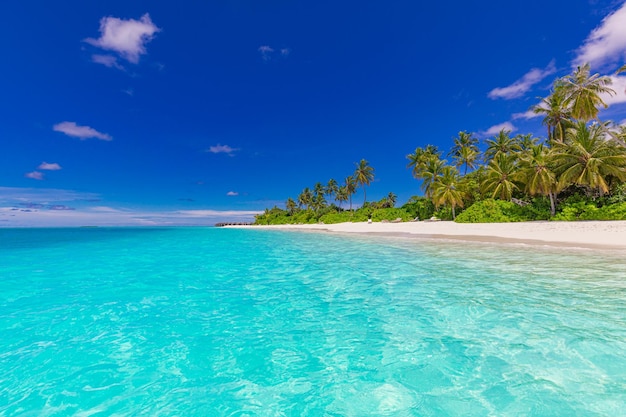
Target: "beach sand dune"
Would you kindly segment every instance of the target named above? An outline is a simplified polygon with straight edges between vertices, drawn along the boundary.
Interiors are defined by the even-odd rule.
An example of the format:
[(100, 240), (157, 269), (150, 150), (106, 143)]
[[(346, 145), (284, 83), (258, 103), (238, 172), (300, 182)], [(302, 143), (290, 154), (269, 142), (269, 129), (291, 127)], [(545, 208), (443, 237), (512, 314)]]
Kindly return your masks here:
[(626, 251), (626, 221), (601, 221), (555, 222), (544, 221), (532, 222), (506, 223), (485, 223), (461, 224), (449, 221), (431, 222), (424, 221), (420, 222), (390, 223), (351, 223), (261, 226), (246, 226), (255, 229), (272, 229), (314, 231), (322, 231), (343, 233), (377, 234), (391, 236), (412, 236), (424, 238), (435, 238), (498, 243), (522, 243), (534, 245), (544, 245), (601, 249), (622, 250)]

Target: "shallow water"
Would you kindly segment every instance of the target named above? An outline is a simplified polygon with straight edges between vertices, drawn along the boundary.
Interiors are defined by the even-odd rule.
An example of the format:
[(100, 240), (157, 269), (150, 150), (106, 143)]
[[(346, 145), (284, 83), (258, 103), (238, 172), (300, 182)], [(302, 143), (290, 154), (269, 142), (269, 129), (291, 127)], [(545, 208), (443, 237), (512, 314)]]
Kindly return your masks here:
[(331, 234), (201, 228), (0, 229), (0, 416), (53, 416), (487, 416), (620, 416), (626, 408), (626, 259), (617, 255), (572, 250), (441, 242), (431, 240), (336, 236)]

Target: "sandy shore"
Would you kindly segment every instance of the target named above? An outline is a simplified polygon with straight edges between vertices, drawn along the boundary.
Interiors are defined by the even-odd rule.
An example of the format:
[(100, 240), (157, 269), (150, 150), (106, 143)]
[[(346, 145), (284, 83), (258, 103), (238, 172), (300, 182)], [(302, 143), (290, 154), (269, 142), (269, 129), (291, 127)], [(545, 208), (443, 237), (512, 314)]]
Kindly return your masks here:
[(626, 250), (626, 221), (592, 221), (570, 222), (533, 222), (511, 223), (461, 224), (448, 221), (433, 222), (377, 223), (353, 223), (297, 225), (257, 226), (246, 226), (255, 229), (273, 229), (319, 231), (342, 233), (378, 234), (390, 236), (412, 236), (424, 238), (438, 238), (471, 241), (479, 241), (497, 243), (523, 243), (528, 244), (618, 250)]

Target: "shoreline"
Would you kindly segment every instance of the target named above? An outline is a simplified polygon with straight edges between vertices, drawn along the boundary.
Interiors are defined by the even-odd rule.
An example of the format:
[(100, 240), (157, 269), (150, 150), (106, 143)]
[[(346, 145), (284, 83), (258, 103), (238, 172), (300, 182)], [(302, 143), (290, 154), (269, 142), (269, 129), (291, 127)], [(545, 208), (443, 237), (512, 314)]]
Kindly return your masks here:
[(548, 246), (617, 251), (626, 251), (626, 221), (593, 221), (561, 222), (547, 221), (508, 223), (457, 223), (450, 221), (422, 221), (420, 222), (386, 223), (370, 223), (364, 222), (354, 223), (283, 225), (226, 226), (230, 228), (240, 228), (260, 230), (282, 230), (324, 232), (345, 234), (374, 235), (393, 237), (436, 239), (487, 243), (520, 244), (535, 246)]

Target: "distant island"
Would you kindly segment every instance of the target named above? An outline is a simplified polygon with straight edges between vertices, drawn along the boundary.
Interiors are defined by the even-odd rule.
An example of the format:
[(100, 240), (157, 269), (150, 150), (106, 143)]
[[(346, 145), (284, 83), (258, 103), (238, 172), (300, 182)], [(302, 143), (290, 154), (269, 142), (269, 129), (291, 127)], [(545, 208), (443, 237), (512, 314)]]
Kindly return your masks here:
[[(380, 201), (368, 202), (366, 190), (374, 179), (374, 170), (365, 159), (357, 163), (354, 172), (339, 183), (334, 179), (305, 188), (295, 199), (287, 198), (284, 208), (274, 207), (255, 217), (255, 225), (300, 224), (382, 221), (398, 222), (429, 219), (453, 220), (464, 223), (512, 222), (543, 220), (626, 220), (626, 125), (598, 119), (599, 107), (608, 108), (601, 95), (614, 95), (609, 77), (591, 73), (589, 64), (583, 64), (569, 75), (555, 80), (550, 94), (528, 111), (543, 117), (547, 138), (539, 138), (529, 134), (511, 136), (511, 131), (503, 129), (493, 137), (483, 141), (483, 150), (478, 149), (480, 142), (473, 133), (462, 131), (453, 140), (453, 146), (446, 155), (453, 162), (443, 159), (443, 152), (433, 145), (418, 147), (406, 157), (413, 177), (421, 181), (423, 196), (415, 196), (400, 207), (396, 207), (397, 197), (392, 191)], [(360, 187), (363, 191), (363, 204), (357, 209), (352, 208), (352, 197)], [(626, 65), (616, 72), (626, 72)]]

